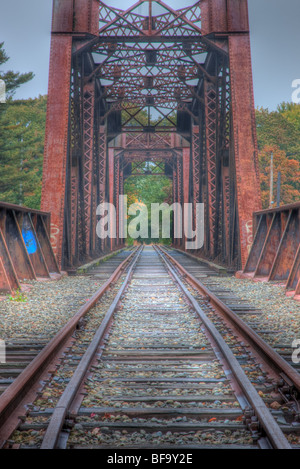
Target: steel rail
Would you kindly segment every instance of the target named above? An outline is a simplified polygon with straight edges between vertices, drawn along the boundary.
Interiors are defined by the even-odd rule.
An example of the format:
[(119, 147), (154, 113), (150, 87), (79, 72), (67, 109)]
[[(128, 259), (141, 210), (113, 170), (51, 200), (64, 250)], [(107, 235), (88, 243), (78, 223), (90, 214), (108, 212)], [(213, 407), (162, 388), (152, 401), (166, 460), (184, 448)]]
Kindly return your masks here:
[(210, 304), (222, 312), (239, 331), (251, 344), (270, 366), (284, 379), (287, 377), (292, 383), (296, 390), (300, 393), (300, 374), (290, 365), (270, 346), (254, 331), (226, 305), (213, 293), (191, 274), (176, 260), (160, 247), (162, 251), (179, 270), (186, 277), (187, 281), (195, 287), (202, 294), (209, 299)]
[(55, 449), (58, 441), (60, 432), (62, 428), (69, 409), (83, 381), (100, 344), (103, 339), (108, 328), (114, 313), (125, 290), (131, 278), (134, 267), (143, 249), (144, 248), (139, 248), (136, 257), (132, 263), (127, 274), (126, 278), (114, 299), (85, 353), (81, 359), (75, 371), (66, 388), (60, 398), (54, 410), (42, 442), (40, 449)]
[(117, 268), (110, 277), (97, 291), (78, 311), (68, 322), (50, 341), (5, 391), (0, 397), (0, 438), (2, 439), (1, 431), (14, 411), (23, 401), (26, 395), (38, 380), (47, 367), (52, 361), (54, 357), (60, 353), (68, 339), (70, 338), (79, 322), (98, 301), (109, 288), (113, 282), (117, 280), (126, 266), (128, 264), (139, 248), (136, 248)]
[(229, 364), (233, 373), (245, 395), (249, 401), (260, 423), (271, 443), (274, 449), (291, 449), (291, 447), (285, 436), (262, 399), (244, 372), (231, 350), (213, 324), (203, 311), (196, 300), (187, 289), (176, 273), (167, 256), (163, 249), (154, 246), (154, 248), (158, 253), (164, 262), (168, 269), (199, 316), (201, 320), (218, 345)]

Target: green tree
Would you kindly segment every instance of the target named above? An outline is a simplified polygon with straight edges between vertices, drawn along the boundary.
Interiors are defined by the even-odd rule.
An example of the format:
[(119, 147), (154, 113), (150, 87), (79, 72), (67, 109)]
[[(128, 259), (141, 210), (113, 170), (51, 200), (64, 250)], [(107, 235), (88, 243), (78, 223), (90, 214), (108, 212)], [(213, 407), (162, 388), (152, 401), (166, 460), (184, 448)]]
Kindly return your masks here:
[(35, 209), (40, 209), (44, 144), (46, 111), (47, 99), (45, 95), (35, 99), (11, 101), (5, 112), (4, 121), (4, 125), (1, 132), (3, 141), (2, 150), (0, 154), (1, 175), (0, 186), (0, 200), (8, 202), (28, 206)]
[[(171, 240), (159, 239), (151, 239), (151, 204), (156, 203), (160, 204), (164, 203), (172, 204), (172, 184), (169, 178), (168, 178), (162, 174), (157, 176), (152, 175), (144, 176), (132, 176), (127, 179), (125, 183), (124, 190), (125, 194), (128, 196), (128, 204), (137, 203), (145, 204), (148, 211), (148, 229), (149, 235), (148, 239), (142, 240), (147, 244), (159, 241), (168, 243)], [(128, 224), (135, 217), (131, 216), (128, 220)], [(129, 239), (129, 243), (133, 242)]]
[[(41, 157), (41, 148), (44, 139), (43, 132), (46, 99), (41, 97), (36, 100), (30, 100), (14, 101), (13, 98), (16, 90), (23, 84), (29, 81), (34, 77), (33, 73), (24, 73), (14, 72), (10, 70), (5, 72), (0, 70), (0, 79), (5, 82), (6, 92), (6, 103), (0, 103), (0, 169), (1, 173), (0, 182), (0, 200), (18, 204), (29, 204), (33, 208), (39, 208), (41, 171), (40, 170), (42, 164)], [(9, 59), (4, 48), (4, 43), (0, 43), (0, 66), (6, 63)]]
[[(5, 82), (6, 88), (7, 100), (11, 99), (15, 93), (15, 92), (21, 85), (26, 83), (32, 79), (33, 79), (34, 75), (32, 72), (26, 73), (13, 72), (11, 70), (4, 72), (0, 70), (0, 78)], [(0, 68), (4, 64), (10, 60), (6, 53), (4, 47), (4, 41), (0, 45)]]

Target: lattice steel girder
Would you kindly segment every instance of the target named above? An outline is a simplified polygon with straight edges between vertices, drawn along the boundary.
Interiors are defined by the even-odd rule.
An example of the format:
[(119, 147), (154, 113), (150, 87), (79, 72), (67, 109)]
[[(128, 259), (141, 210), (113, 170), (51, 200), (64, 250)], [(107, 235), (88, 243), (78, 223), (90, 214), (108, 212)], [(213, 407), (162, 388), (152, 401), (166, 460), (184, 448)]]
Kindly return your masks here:
[(86, 253), (90, 253), (91, 233), (93, 198), (93, 193), (94, 179), (93, 175), (94, 171), (94, 124), (95, 100), (95, 84), (93, 81), (86, 84), (83, 89), (83, 163), (84, 173), (83, 182), (84, 200), (85, 230)]
[[(116, 206), (117, 201), (116, 200), (116, 185), (115, 162), (115, 152), (114, 148), (109, 148), (108, 151), (108, 171), (109, 177), (108, 181), (109, 195), (109, 203), (115, 206)], [(113, 250), (116, 245), (116, 239), (114, 238), (110, 238), (109, 243), (110, 241), (110, 249)], [(115, 222), (117, 221), (112, 217), (110, 221), (110, 223), (112, 228), (112, 232), (116, 231), (116, 227)]]
[(193, 229), (196, 230), (196, 204), (200, 202), (200, 131), (199, 126), (193, 126), (192, 131), (191, 157), (192, 167), (193, 196)]
[[(183, 204), (188, 204), (189, 202), (190, 188), (190, 159), (191, 161), (190, 154), (190, 148), (183, 148), (182, 151), (182, 164), (183, 186)], [(185, 209), (186, 205), (183, 205), (184, 209), (183, 210), (183, 227), (184, 225)], [(188, 241), (187, 240), (186, 236), (183, 240), (184, 242), (183, 247), (185, 250), (185, 241)]]
[(207, 207), (209, 215), (208, 220), (209, 225), (208, 229), (209, 235), (209, 250), (213, 258), (216, 254), (216, 236), (217, 210), (218, 212), (217, 203), (217, 160), (217, 128), (218, 108), (217, 91), (216, 87), (205, 79), (204, 84), (205, 114), (205, 128), (206, 148), (207, 182), (207, 192), (208, 196), (207, 203), (208, 207)]
[(115, 246), (117, 246), (120, 244), (119, 219), (120, 206), (119, 201), (119, 195), (121, 194), (120, 189), (120, 157), (116, 158), (115, 156), (114, 158), (114, 195), (115, 203), (114, 203), (116, 210), (116, 235)]
[[(173, 193), (173, 203), (180, 203), (180, 201), (178, 198), (179, 192), (178, 187), (180, 183), (179, 180), (179, 176), (177, 170), (177, 160), (179, 157), (177, 154), (175, 157), (174, 155), (173, 166), (173, 185), (172, 189)], [(180, 221), (179, 216), (177, 219), (173, 218), (174, 222), (174, 225), (177, 224), (174, 227), (174, 231), (177, 233), (181, 233), (182, 224), (180, 227)], [(173, 244), (178, 247), (180, 246), (181, 242), (180, 238), (176, 237), (177, 238), (173, 237)]]

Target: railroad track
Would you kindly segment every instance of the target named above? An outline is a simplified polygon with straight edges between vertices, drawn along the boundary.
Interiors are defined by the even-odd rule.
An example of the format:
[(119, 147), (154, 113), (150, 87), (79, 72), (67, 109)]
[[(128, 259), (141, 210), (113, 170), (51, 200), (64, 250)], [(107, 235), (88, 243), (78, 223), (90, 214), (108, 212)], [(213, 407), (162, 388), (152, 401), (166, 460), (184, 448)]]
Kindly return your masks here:
[[(130, 448), (134, 449), (153, 448), (292, 448), (286, 437), (297, 433), (297, 429), (285, 422), (281, 425), (276, 421), (284, 418), (281, 411), (269, 409), (266, 405), (274, 398), (263, 393), (263, 399), (242, 368), (246, 362), (249, 368), (249, 355), (236, 353), (238, 346), (233, 344), (234, 353), (195, 299), (193, 291), (179, 275), (166, 252), (157, 248), (147, 247), (135, 254), (125, 277), (117, 287), (106, 312), (97, 313), (98, 303), (94, 301), (94, 308), (82, 329), (78, 331), (76, 341), (70, 345), (59, 366), (47, 382), (38, 398), (27, 407), (27, 412), (17, 430), (6, 439), (4, 448)], [(201, 302), (207, 302), (206, 295)]]
[(208, 291), (215, 296), (234, 313), (246, 323), (260, 336), (291, 366), (299, 373), (300, 371), (300, 363), (294, 363), (291, 359), (293, 351), (292, 341), (282, 340), (282, 329), (277, 330), (271, 327), (266, 326), (266, 319), (261, 308), (246, 300), (236, 293), (232, 291), (221, 282), (219, 272), (206, 264), (189, 256), (185, 253), (179, 251), (172, 248), (163, 249), (173, 260), (178, 262), (183, 269), (181, 273), (188, 273), (200, 284), (203, 292)]
[[(6, 363), (0, 363), (0, 396), (6, 390), (43, 349), (48, 343), (51, 338), (35, 336), (34, 338), (26, 339), (6, 339)], [(101, 263), (90, 268), (86, 273), (82, 273), (81, 275), (86, 275), (98, 278), (104, 282), (109, 280), (116, 270), (130, 255), (132, 251), (130, 249), (121, 251), (104, 262)]]
[[(257, 375), (252, 381), (261, 394), (273, 398), (273, 408), (280, 408), (284, 411), (277, 419), (287, 424), (292, 422), (296, 434), (295, 439), (299, 445), (300, 413), (300, 366), (291, 360), (292, 355), (291, 344), (281, 343), (281, 331), (265, 330), (260, 321), (261, 310), (255, 306), (242, 299), (229, 289), (224, 289), (223, 283), (219, 281), (219, 276), (214, 269), (178, 251), (170, 249), (160, 249), (173, 265), (180, 276), (181, 274), (186, 284), (193, 287), (192, 294), (222, 335), (231, 344), (235, 343), (237, 357), (250, 355), (258, 365)], [(245, 360), (245, 366), (247, 370), (247, 361)]]
[[(263, 310), (243, 299), (229, 289), (225, 289), (215, 270), (200, 262), (190, 258), (185, 254), (173, 249), (163, 249), (164, 253), (173, 264), (178, 271), (195, 289), (200, 295), (196, 297), (204, 307), (208, 304), (214, 308), (226, 321), (227, 326), (232, 324), (248, 341), (251, 337), (255, 346), (259, 348), (260, 353), (264, 360), (269, 362), (270, 366), (283, 375), (281, 376), (287, 380), (281, 384), (284, 386), (290, 386), (290, 394), (297, 394), (299, 399), (300, 387), (300, 364), (292, 362), (292, 345), (281, 340), (282, 330), (277, 331), (271, 328), (265, 329), (264, 322), (259, 321)], [(298, 413), (300, 409), (296, 405), (296, 409)], [(217, 315), (210, 316), (214, 319)], [(206, 301), (202, 302), (205, 296)]]
[(26, 400), (22, 398), (28, 392), (28, 398), (34, 399), (46, 380), (63, 353), (73, 342), (78, 328), (80, 328), (86, 314), (118, 279), (134, 254), (136, 250), (129, 249), (120, 252), (108, 260), (90, 268), (86, 275), (100, 277), (103, 281), (102, 286), (65, 326), (54, 338), (37, 337), (28, 339), (6, 339), (6, 362), (0, 364), (0, 449), (4, 444), (7, 437), (19, 423), (19, 416), (24, 417)]

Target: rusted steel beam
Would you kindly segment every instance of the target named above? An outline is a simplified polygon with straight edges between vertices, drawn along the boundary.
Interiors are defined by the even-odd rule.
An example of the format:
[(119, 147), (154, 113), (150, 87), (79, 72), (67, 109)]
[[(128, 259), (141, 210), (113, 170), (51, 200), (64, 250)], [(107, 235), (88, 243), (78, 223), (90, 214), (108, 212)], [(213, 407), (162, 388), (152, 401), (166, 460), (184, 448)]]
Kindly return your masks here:
[[(279, 214), (273, 214), (272, 221), (269, 227), (266, 238), (262, 247), (261, 253), (256, 266), (254, 276), (269, 276), (274, 260), (280, 242), (282, 230), (282, 220)], [(255, 243), (252, 249), (255, 249)]]
[[(11, 291), (12, 289), (9, 279), (8, 275), (6, 274), (6, 270), (3, 263), (2, 258), (3, 254), (1, 252), (1, 246), (0, 249), (0, 291)], [(0, 247), (1, 245), (1, 240), (0, 242)], [(1, 233), (0, 236), (1, 238)]]
[(73, 10), (74, 4), (74, 0), (53, 0), (52, 21), (52, 33), (71, 33), (73, 30), (73, 22), (74, 14)]
[[(252, 219), (252, 212), (261, 209), (258, 168), (257, 143), (255, 125), (255, 121), (249, 31), (248, 9), (247, 0), (202, 0), (201, 5), (201, 27), (203, 34), (210, 35), (210, 40), (224, 50), (228, 50), (230, 83), (229, 93), (222, 91), (221, 112), (226, 99), (231, 113), (226, 113), (220, 118), (228, 121), (224, 129), (224, 122), (219, 123), (218, 133), (226, 132), (230, 139), (225, 139), (226, 150), (229, 154), (229, 170), (221, 167), (221, 172), (215, 176), (210, 167), (215, 164), (212, 158), (214, 146), (213, 137), (208, 140), (208, 147), (206, 151), (208, 158), (206, 164), (209, 177), (208, 184), (212, 185), (207, 192), (210, 201), (206, 223), (211, 225), (208, 235), (212, 236), (215, 228), (219, 232), (223, 223), (221, 214), (218, 215), (219, 205), (219, 197), (223, 197), (223, 218), (229, 228), (224, 228), (226, 240), (223, 248), (223, 259), (229, 265), (240, 264), (244, 269), (253, 238)], [(205, 247), (208, 252), (217, 247), (212, 246), (213, 239), (205, 241)], [(222, 144), (217, 150), (217, 159), (222, 151)], [(207, 104), (205, 108), (207, 122), (209, 110)], [(206, 136), (209, 130), (206, 123)], [(223, 181), (223, 187), (219, 186)]]
[(53, 0), (52, 32), (55, 33), (80, 33), (84, 34), (89, 33), (95, 35), (97, 35), (99, 31), (99, 4), (98, 0)]
[(287, 284), (286, 286), (287, 290), (294, 290), (296, 295), (300, 293), (299, 286), (300, 288), (300, 243), (297, 250), (297, 251), (288, 279)]
[(206, 149), (207, 190), (208, 218), (209, 225), (207, 230), (209, 241), (208, 240), (209, 249), (209, 253), (212, 258), (216, 257), (217, 228), (216, 224), (217, 220), (217, 168), (216, 164), (217, 138), (217, 119), (218, 115), (217, 98), (217, 91), (214, 85), (205, 80), (204, 85), (205, 93), (204, 91), (205, 101), (205, 127)]
[(227, 0), (202, 0), (201, 5), (201, 18), (202, 16), (201, 28), (204, 34), (210, 34), (214, 32), (227, 31), (227, 15), (226, 6)]
[(11, 292), (21, 288), (20, 282), (26, 279), (35, 280), (43, 277), (50, 278), (52, 274), (59, 274), (59, 270), (51, 245), (49, 236), (50, 218), (50, 213), (33, 210), (15, 205), (0, 203), (0, 291)]
[[(173, 162), (173, 170), (172, 168), (173, 174), (173, 183), (172, 188), (173, 200), (173, 204), (178, 203), (178, 187), (177, 189), (178, 183), (177, 164), (177, 156), (175, 156)], [(180, 239), (174, 237), (173, 240), (174, 247), (175, 246), (179, 246), (180, 240)], [(178, 218), (175, 222), (175, 216), (174, 219), (174, 226), (177, 221), (178, 224)], [(179, 229), (179, 228), (177, 225), (177, 233)], [(175, 225), (174, 228), (175, 230)]]
[[(189, 203), (190, 191), (190, 148), (183, 148), (182, 153), (182, 163), (183, 185), (183, 204), (187, 204)], [(183, 205), (183, 223), (184, 225), (185, 209), (185, 205)], [(185, 236), (185, 240), (183, 237), (183, 241), (187, 240)], [(184, 242), (183, 248), (185, 249), (185, 244)]]
[(0, 229), (0, 292), (11, 292), (14, 290), (20, 289), (20, 285), (18, 277), (16, 272), (8, 249), (1, 228)]
[(77, 34), (81, 33), (85, 35), (88, 33), (94, 35), (98, 35), (99, 31), (99, 0), (77, 0), (74, 2), (74, 14), (73, 31), (77, 33)]
[[(52, 213), (51, 241), (60, 267), (65, 264), (69, 266), (83, 259), (83, 250), (89, 254), (90, 248), (95, 248), (95, 235), (89, 225), (91, 219), (90, 210), (95, 208), (95, 202), (87, 192), (95, 196), (95, 187), (90, 188), (92, 170), (89, 165), (93, 160), (92, 150), (93, 146), (93, 123), (89, 120), (94, 113), (94, 92), (87, 89), (91, 84), (87, 84), (84, 93), (77, 91), (82, 75), (81, 63), (74, 62), (75, 74), (71, 81), (71, 70), (73, 38), (84, 41), (92, 35), (98, 34), (99, 28), (99, 2), (95, 0), (86, 1), (82, 0), (54, 0), (53, 7), (51, 51), (50, 58), (48, 99), (42, 195), (42, 208)], [(85, 166), (80, 168), (78, 148), (85, 144), (84, 153), (90, 152), (86, 157)], [(85, 193), (81, 194), (80, 184), (85, 178)], [(85, 95), (86, 99), (84, 111), (82, 107), (84, 103), (77, 103)], [(90, 199), (91, 207), (85, 206)], [(73, 135), (70, 139), (70, 128)], [(91, 124), (87, 129), (87, 122)], [(84, 142), (79, 141), (84, 138)]]
[(245, 267), (242, 274), (240, 272), (238, 276), (254, 277), (258, 278), (262, 277), (266, 280), (276, 280), (286, 283), (286, 290), (295, 296), (299, 294), (300, 266), (300, 203), (296, 203), (254, 213), (253, 225), (256, 227), (256, 231), (252, 247)]
[(256, 267), (262, 251), (266, 239), (268, 228), (267, 230), (267, 225), (266, 218), (261, 216), (259, 219), (258, 227), (255, 235), (253, 244), (246, 263), (244, 270), (244, 272), (250, 272), (255, 271)]
[(85, 252), (88, 257), (92, 248), (92, 242), (91, 238), (92, 234), (92, 219), (95, 213), (92, 213), (93, 201), (93, 185), (95, 168), (94, 167), (94, 134), (95, 100), (95, 83), (92, 81), (84, 86), (83, 91), (83, 156), (82, 154), (83, 162), (83, 180), (84, 202), (85, 240)]
[(38, 238), (45, 261), (49, 272), (52, 273), (58, 273), (60, 272), (58, 264), (52, 248), (51, 241), (49, 236), (50, 230), (50, 218), (49, 213), (47, 217), (41, 216), (37, 213), (33, 213), (31, 216), (32, 222)]
[[(183, 198), (183, 183), (184, 185), (183, 178), (183, 169), (182, 154), (178, 154), (177, 157), (176, 163), (177, 181), (177, 204), (178, 202), (182, 208)], [(182, 236), (181, 237), (178, 241), (178, 245), (182, 247), (183, 249), (184, 245), (184, 240)], [(181, 221), (181, 231), (183, 228), (183, 218)], [(179, 219), (178, 222), (179, 224)]]
[(36, 275), (38, 277), (50, 278), (50, 274), (49, 271), (35, 228), (34, 228), (30, 213), (16, 214), (19, 226), (21, 227), (23, 239), (24, 239), (27, 250), (29, 254), (32, 265)]
[[(106, 199), (106, 192), (107, 182), (106, 178), (107, 160), (107, 145), (106, 130), (104, 126), (99, 126), (98, 143), (98, 157), (99, 165), (98, 163), (99, 171), (99, 204), (105, 203)], [(100, 240), (100, 245), (102, 250), (104, 251), (106, 244), (106, 240)]]
[(282, 235), (278, 249), (271, 270), (269, 277), (269, 280), (287, 280), (295, 259), (296, 254), (300, 243), (300, 231), (299, 227), (300, 223), (300, 210), (295, 209), (289, 211), (288, 219), (285, 228), (284, 232)]
[(192, 126), (192, 136), (191, 155), (193, 182), (193, 228), (195, 231), (196, 225), (196, 204), (200, 202), (200, 143), (201, 145), (200, 138), (200, 131), (199, 126)]
[(60, 267), (62, 266), (63, 254), (63, 242), (65, 199), (66, 176), (69, 118), (70, 88), (71, 59), (72, 45), (72, 36), (66, 35), (53, 35), (51, 43), (47, 113), (46, 123), (42, 194), (41, 207), (44, 211), (51, 212), (51, 237), (52, 245)]
[(19, 279), (36, 280), (36, 275), (30, 258), (29, 253), (26, 248), (25, 241), (22, 235), (22, 231), (17, 219), (15, 211), (7, 211), (5, 215), (5, 224), (4, 235), (6, 239), (7, 246), (14, 264), (17, 274)]
[(258, 156), (256, 135), (252, 77), (250, 47), (250, 40), (248, 35), (233, 35), (229, 37), (229, 53), (232, 100), (233, 136), (234, 142), (236, 182), (238, 216), (240, 236), (241, 263), (244, 268), (253, 241), (252, 234), (252, 214), (261, 208), (261, 204), (258, 165)]
[(249, 30), (248, 9), (248, 0), (227, 0), (227, 26), (229, 32), (236, 32), (247, 31)]
[(114, 191), (116, 214), (116, 235), (115, 246), (118, 247), (120, 243), (119, 230), (119, 221), (120, 209), (119, 205), (120, 185), (120, 158), (118, 157), (114, 159)]
[[(115, 152), (113, 148), (109, 148), (108, 153), (108, 168), (109, 178), (108, 182), (109, 192), (109, 203), (115, 206), (115, 156)], [(110, 221), (111, 225), (112, 233), (116, 230), (115, 222), (115, 218), (112, 216)], [(116, 239), (110, 238), (109, 243), (110, 241), (110, 249), (113, 250), (116, 244)]]

